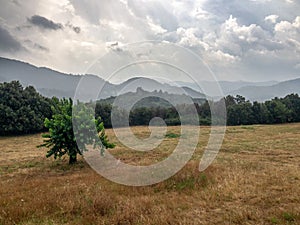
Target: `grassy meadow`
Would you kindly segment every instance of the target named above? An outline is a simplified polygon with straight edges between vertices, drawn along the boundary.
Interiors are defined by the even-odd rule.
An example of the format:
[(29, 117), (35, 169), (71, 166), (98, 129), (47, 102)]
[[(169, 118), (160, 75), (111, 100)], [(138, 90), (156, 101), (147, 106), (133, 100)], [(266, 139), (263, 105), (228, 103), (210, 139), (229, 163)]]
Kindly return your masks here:
[[(300, 224), (300, 124), (289, 124), (287, 125), (264, 125), (228, 127), (222, 148), (214, 163), (206, 170), (200, 173), (198, 169), (199, 161), (208, 140), (210, 127), (201, 127), (200, 141), (193, 157), (185, 167), (178, 173), (164, 182), (146, 187), (128, 187), (111, 182), (103, 178), (95, 172), (80, 158), (78, 164), (69, 167), (67, 158), (55, 161), (50, 158), (45, 158), (46, 149), (37, 149), (36, 146), (42, 143), (41, 134), (18, 137), (0, 137), (0, 224), (75, 224), (118, 224), (122, 225), (131, 224), (234, 224)], [(135, 165), (148, 165), (163, 159), (169, 155), (177, 144), (180, 131), (178, 127), (169, 127), (167, 136), (162, 145), (153, 151), (147, 153), (130, 151), (117, 140), (112, 130), (106, 130), (110, 140), (118, 145), (111, 152), (119, 159), (127, 163)], [(147, 137), (149, 133), (148, 127), (133, 127), (133, 132), (140, 137)]]

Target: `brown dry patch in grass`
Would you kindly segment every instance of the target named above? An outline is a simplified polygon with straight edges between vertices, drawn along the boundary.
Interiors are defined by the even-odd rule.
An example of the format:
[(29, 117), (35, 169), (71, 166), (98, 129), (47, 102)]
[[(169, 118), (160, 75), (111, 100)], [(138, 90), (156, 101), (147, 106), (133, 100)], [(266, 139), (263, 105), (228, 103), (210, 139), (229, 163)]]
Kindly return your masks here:
[[(122, 144), (118, 144), (114, 149), (110, 150), (110, 153), (123, 162), (133, 165), (141, 165), (141, 166), (154, 164), (159, 162), (163, 160), (169, 156), (176, 147), (178, 143), (178, 138), (166, 138), (161, 142), (158, 147), (150, 151), (138, 151), (132, 150)], [(150, 135), (150, 130), (146, 127), (143, 126), (139, 127), (132, 127), (131, 129), (133, 134), (137, 137), (141, 139), (147, 139)], [(115, 143), (119, 143), (118, 139), (112, 130), (107, 130), (107, 134), (110, 138), (111, 141)], [(168, 127), (167, 134), (173, 134), (180, 135), (180, 129), (177, 127)]]
[[(198, 172), (198, 164), (209, 135), (209, 128), (202, 128), (200, 142), (193, 158), (180, 172), (171, 178), (161, 183), (146, 187), (128, 187), (116, 184), (106, 180), (96, 173), (81, 159), (77, 165), (71, 167), (67, 165), (67, 160), (55, 161), (51, 159), (45, 159), (45, 149), (36, 149), (35, 146), (41, 143), (40, 135), (36, 135), (13, 138), (0, 138), (1, 149), (0, 156), (0, 224), (300, 224), (300, 147), (298, 141), (300, 137), (300, 124), (289, 124), (291, 125), (229, 127), (226, 134), (224, 144), (215, 162), (203, 173)], [(111, 129), (107, 131), (107, 135), (119, 146), (111, 152), (126, 162), (147, 164), (156, 160), (161, 160), (172, 151), (171, 147), (176, 145), (178, 139), (166, 139), (166, 146), (162, 146), (154, 152), (146, 153), (146, 159), (142, 158), (140, 154), (131, 152), (123, 146), (119, 145)], [(142, 137), (147, 137), (147, 127), (133, 128)], [(178, 133), (178, 128), (173, 127), (167, 132)]]
[(37, 135), (29, 135), (21, 137), (0, 137), (0, 144), (1, 148), (0, 155), (0, 165), (7, 164), (15, 162), (26, 161), (30, 160), (36, 157), (40, 157), (41, 155), (41, 151), (37, 151), (36, 146), (42, 143), (42, 139), (40, 134), (35, 134)]

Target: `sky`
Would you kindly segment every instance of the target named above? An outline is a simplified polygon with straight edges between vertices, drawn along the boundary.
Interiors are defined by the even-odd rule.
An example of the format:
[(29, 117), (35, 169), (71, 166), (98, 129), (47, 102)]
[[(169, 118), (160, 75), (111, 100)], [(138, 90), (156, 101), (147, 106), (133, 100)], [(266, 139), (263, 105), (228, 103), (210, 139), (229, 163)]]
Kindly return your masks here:
[[(44, 66), (62, 72), (76, 74), (85, 74), (95, 62), (113, 52), (127, 58), (126, 62), (131, 59), (130, 52), (126, 47), (132, 43), (148, 40), (172, 44), (186, 48), (199, 56), (208, 66), (218, 80), (238, 80), (253, 81), (286, 80), (300, 77), (300, 0), (188, 0), (183, 1), (175, 0), (162, 1), (154, 0), (8, 0), (0, 0), (0, 56), (28, 62), (37, 66)], [(153, 51), (151, 57), (155, 59), (160, 57), (158, 51)], [(114, 64), (113, 58), (106, 59), (109, 63)], [(129, 70), (127, 74), (133, 74), (133, 70)], [(159, 76), (158, 69), (155, 76)], [(117, 79), (122, 80), (122, 76)]]

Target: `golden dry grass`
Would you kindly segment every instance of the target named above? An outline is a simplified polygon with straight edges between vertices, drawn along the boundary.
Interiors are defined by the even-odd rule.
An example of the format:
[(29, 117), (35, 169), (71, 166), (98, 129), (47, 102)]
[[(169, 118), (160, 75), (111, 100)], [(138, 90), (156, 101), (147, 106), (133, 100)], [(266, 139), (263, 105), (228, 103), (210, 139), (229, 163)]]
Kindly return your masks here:
[[(113, 183), (103, 178), (95, 172), (81, 159), (77, 165), (69, 167), (66, 159), (55, 161), (45, 158), (45, 149), (35, 149), (42, 140), (40, 135), (17, 137), (0, 138), (0, 183), (0, 224), (300, 224), (300, 124), (288, 124), (290, 125), (228, 127), (223, 146), (216, 160), (207, 170), (201, 173), (198, 170), (198, 164), (209, 134), (209, 128), (202, 128), (202, 133), (198, 147), (191, 161), (177, 174), (171, 178), (161, 183), (146, 187), (128, 187)], [(177, 143), (177, 138), (167, 138), (162, 146), (150, 153), (137, 153), (128, 150), (117, 141), (112, 130), (107, 130), (110, 139), (118, 145), (111, 152), (118, 158), (128, 163), (146, 165), (161, 160), (169, 154)], [(134, 132), (141, 137), (146, 137), (150, 134), (146, 127), (135, 127)], [(178, 134), (178, 127), (171, 127), (168, 132)]]

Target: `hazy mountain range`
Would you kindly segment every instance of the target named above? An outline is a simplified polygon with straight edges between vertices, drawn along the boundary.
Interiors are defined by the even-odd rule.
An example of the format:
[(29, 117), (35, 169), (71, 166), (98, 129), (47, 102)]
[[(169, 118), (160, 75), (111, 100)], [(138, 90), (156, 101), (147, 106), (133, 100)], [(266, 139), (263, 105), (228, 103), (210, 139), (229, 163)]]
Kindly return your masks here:
[[(251, 86), (269, 86), (280, 83), (276, 81), (257, 82), (237, 81), (220, 81), (218, 82), (224, 94), (228, 94), (233, 91), (237, 90), (244, 87)], [(209, 81), (203, 81), (199, 84), (202, 86), (205, 86), (209, 96), (215, 96), (219, 95), (219, 90), (216, 90), (216, 86), (215, 82)], [(175, 83), (177, 83), (181, 86), (187, 86), (193, 88), (193, 89), (201, 92), (201, 88), (198, 84), (179, 81)]]
[[(234, 95), (232, 96), (241, 95), (247, 99), (251, 101), (257, 101), (262, 102), (271, 99), (275, 97), (284, 97), (289, 94), (296, 93), (300, 94), (300, 78), (296, 79), (280, 82), (276, 81), (256, 82), (234, 81), (236, 82), (224, 81), (219, 81), (218, 83), (222, 90), (224, 95)], [(218, 90), (216, 90), (216, 86), (214, 82), (206, 81), (202, 81), (201, 85), (205, 86), (208, 91), (206, 94), (214, 97), (214, 99), (218, 98)], [(196, 84), (187, 83), (183, 82), (178, 82), (182, 85), (185, 85), (191, 87), (200, 92), (202, 92), (200, 87)]]
[[(23, 86), (33, 85), (42, 95), (49, 97), (56, 96), (60, 98), (65, 97), (74, 97), (76, 88), (83, 75), (79, 75), (65, 74), (46, 68), (37, 67), (27, 63), (0, 57), (0, 82), (9, 82), (13, 80), (19, 80)], [(177, 81), (178, 86), (173, 86), (165, 83), (161, 83), (152, 79), (139, 77), (130, 79), (120, 84), (112, 84), (95, 75), (84, 75), (86, 78), (87, 84), (94, 88), (101, 86), (104, 86), (101, 95), (102, 99), (130, 92), (136, 92), (137, 88), (139, 87), (148, 92), (160, 91), (169, 93), (170, 94), (180, 95), (184, 94), (189, 95), (193, 98), (197, 98), (200, 99), (205, 97), (200, 88), (195, 84)], [(241, 95), (252, 101), (262, 101), (277, 97), (283, 97), (288, 94), (292, 93), (296, 93), (300, 94), (300, 78), (298, 79), (281, 82), (272, 81), (264, 82), (227, 81), (220, 81), (219, 84), (222, 89), (224, 94)], [(206, 94), (208, 96), (216, 96), (217, 91), (212, 88), (216, 85), (209, 81), (204, 81), (200, 83), (205, 86), (208, 91)]]
[(117, 97), (112, 97), (100, 100), (99, 103), (105, 103), (112, 104), (128, 111), (132, 108), (149, 107), (164, 107), (168, 108), (172, 106), (176, 106), (176, 105), (192, 103), (192, 102), (197, 103), (201, 105), (205, 102), (205, 97), (197, 98), (193, 97), (192, 100), (188, 95), (182, 94), (183, 95), (175, 94), (171, 94), (167, 92), (157, 91), (156, 90), (151, 92), (143, 90), (142, 88), (138, 88), (135, 92), (129, 92), (121, 94)]

